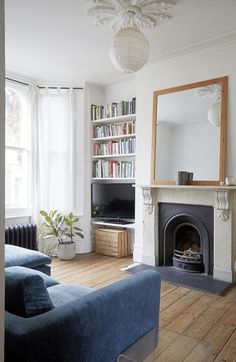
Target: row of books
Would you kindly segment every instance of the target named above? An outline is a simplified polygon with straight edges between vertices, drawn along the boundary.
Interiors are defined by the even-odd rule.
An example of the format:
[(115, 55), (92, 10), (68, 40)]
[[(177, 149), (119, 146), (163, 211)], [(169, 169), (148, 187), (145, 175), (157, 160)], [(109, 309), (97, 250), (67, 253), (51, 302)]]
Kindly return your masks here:
[(94, 144), (94, 155), (98, 156), (99, 155), (115, 155), (126, 154), (135, 153), (135, 148), (136, 142), (135, 138), (129, 138), (129, 139), (113, 141), (110, 141), (106, 143), (98, 143)]
[(121, 123), (117, 123), (108, 125), (100, 126), (93, 126), (93, 138), (98, 138), (114, 136), (126, 135), (131, 134), (135, 134), (135, 121), (128, 121), (130, 122)]
[(122, 101), (118, 103), (114, 103), (107, 105), (98, 105), (92, 104), (91, 107), (91, 120), (99, 120), (99, 119), (115, 117), (124, 115), (135, 114), (136, 112), (136, 98), (134, 97), (129, 101)]
[(101, 160), (97, 160), (95, 166), (95, 170), (94, 177), (99, 178), (134, 178), (135, 176), (135, 169), (134, 162), (118, 161), (111, 160), (109, 161)]

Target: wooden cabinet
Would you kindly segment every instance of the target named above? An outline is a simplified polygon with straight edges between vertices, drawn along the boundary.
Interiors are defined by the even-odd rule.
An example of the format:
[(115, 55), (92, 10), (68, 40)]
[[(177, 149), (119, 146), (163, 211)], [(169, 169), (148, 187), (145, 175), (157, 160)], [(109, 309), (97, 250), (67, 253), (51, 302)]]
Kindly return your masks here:
[(128, 231), (126, 230), (108, 229), (103, 228), (105, 229), (97, 229), (95, 232), (95, 252), (100, 254), (118, 257), (123, 257), (128, 255), (129, 254), (128, 247)]

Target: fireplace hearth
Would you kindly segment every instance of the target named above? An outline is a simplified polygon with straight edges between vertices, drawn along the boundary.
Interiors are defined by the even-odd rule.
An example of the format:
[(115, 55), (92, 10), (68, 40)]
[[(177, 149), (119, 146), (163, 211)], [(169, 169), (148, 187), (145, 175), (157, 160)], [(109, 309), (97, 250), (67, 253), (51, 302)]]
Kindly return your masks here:
[(181, 271), (193, 273), (204, 273), (208, 275), (213, 275), (213, 253), (214, 223), (213, 208), (209, 206), (163, 203), (159, 203), (159, 227), (158, 256), (156, 258), (156, 265), (174, 267)]

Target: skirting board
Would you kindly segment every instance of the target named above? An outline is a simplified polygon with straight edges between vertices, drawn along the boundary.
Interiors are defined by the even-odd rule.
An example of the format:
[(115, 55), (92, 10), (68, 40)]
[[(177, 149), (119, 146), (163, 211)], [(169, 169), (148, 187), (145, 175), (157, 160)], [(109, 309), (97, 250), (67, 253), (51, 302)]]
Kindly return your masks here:
[(151, 266), (155, 266), (155, 257), (153, 256), (149, 256), (143, 255), (142, 260), (143, 264), (149, 265)]
[(213, 271), (214, 278), (219, 280), (224, 281), (231, 283), (233, 282), (233, 273), (230, 271), (226, 271), (222, 269), (214, 268)]

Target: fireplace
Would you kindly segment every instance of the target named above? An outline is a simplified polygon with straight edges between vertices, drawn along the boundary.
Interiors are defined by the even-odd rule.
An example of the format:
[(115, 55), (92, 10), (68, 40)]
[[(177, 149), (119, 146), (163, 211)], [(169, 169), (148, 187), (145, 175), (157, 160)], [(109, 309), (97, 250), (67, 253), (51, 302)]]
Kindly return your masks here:
[(213, 275), (213, 257), (214, 253), (213, 249), (214, 241), (214, 209), (210, 206), (194, 205), (163, 203), (159, 203), (158, 222), (159, 235), (156, 256), (156, 265), (165, 266), (173, 266), (178, 269), (186, 272), (199, 273), (204, 273), (208, 275)]
[(201, 251), (201, 240), (200, 235), (198, 231), (195, 227), (190, 224), (184, 223), (177, 228), (175, 235), (174, 243), (173, 262), (173, 266), (178, 269), (184, 271), (195, 273), (200, 273), (204, 271), (203, 257)]

